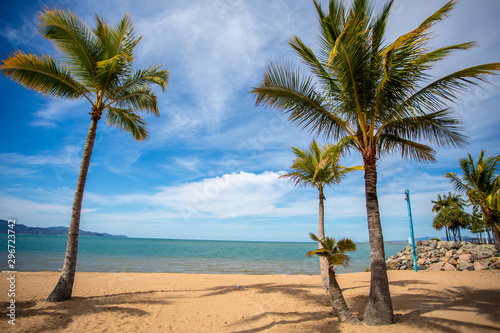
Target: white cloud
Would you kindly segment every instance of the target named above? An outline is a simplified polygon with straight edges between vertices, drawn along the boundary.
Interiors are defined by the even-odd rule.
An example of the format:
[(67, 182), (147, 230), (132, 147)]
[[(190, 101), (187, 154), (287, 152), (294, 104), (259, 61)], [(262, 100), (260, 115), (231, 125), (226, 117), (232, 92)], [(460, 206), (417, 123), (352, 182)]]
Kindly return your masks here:
[(54, 127), (65, 118), (67, 118), (69, 114), (75, 114), (74, 110), (83, 104), (83, 101), (67, 100), (50, 100), (38, 110), (34, 114), (35, 120), (31, 122), (31, 125), (37, 127), (47, 127), (49, 128)]
[(2, 214), (2, 218), (16, 218), (18, 222), (29, 226), (35, 226), (46, 227), (60, 225), (64, 220), (69, 221), (71, 210), (71, 206), (60, 204), (51, 204), (17, 198), (10, 196), (2, 196), (0, 199), (0, 211)]
[(187, 220), (192, 218), (209, 217), (224, 219), (239, 217), (267, 217), (305, 215), (310, 214), (312, 210), (304, 209), (303, 204), (295, 202), (287, 202), (287, 194), (294, 188), (284, 180), (278, 178), (283, 172), (265, 172), (258, 174), (239, 172), (179, 185), (160, 187), (155, 194), (135, 194), (104, 198), (90, 194), (86, 197), (92, 202), (106, 202), (112, 205), (124, 205), (132, 203), (165, 209), (165, 218), (181, 218)]

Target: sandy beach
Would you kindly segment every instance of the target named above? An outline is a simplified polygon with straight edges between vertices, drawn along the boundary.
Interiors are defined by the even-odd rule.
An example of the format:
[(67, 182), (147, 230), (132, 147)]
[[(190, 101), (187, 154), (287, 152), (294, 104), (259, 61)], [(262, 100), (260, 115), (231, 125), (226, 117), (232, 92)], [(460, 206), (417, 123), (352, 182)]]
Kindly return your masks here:
[[(16, 327), (9, 324), (7, 315), (9, 281), (7, 273), (1, 273), (0, 288), (1, 315), (0, 332), (257, 332), (487, 332), (500, 331), (500, 274), (487, 270), (464, 272), (425, 271), (417, 273), (410, 271), (388, 271), (396, 321), (394, 325), (379, 327), (357, 327), (339, 323), (333, 315), (328, 295), (320, 288), (320, 276), (286, 275), (228, 275), (149, 273), (77, 273), (72, 300), (60, 303), (47, 303), (45, 299), (57, 281), (60, 273), (50, 272), (21, 272), (16, 274)], [(369, 288), (369, 273), (339, 274), (338, 279), (348, 304), (361, 319)], [(236, 283), (244, 287), (238, 290)]]

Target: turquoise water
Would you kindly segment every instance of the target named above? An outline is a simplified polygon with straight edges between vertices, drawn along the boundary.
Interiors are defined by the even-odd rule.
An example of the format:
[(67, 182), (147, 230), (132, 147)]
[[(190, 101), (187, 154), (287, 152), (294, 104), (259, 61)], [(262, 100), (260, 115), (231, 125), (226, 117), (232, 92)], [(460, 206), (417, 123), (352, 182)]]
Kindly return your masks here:
[[(316, 243), (223, 241), (184, 240), (96, 237), (80, 237), (77, 270), (97, 272), (163, 272), (186, 273), (239, 274), (273, 274), (314, 275), (319, 274), (319, 262), (317, 258), (309, 258), (304, 254), (316, 248)], [(16, 271), (56, 271), (62, 268), (66, 244), (66, 236), (26, 235), (16, 235)], [(370, 266), (369, 244), (359, 242), (357, 251), (351, 254), (351, 268), (346, 272), (361, 272)], [(0, 270), (7, 270), (7, 237), (0, 237), (0, 252), (6, 253), (0, 257)], [(403, 244), (396, 244), (386, 243), (386, 256), (394, 255), (406, 246)], [(346, 273), (345, 269), (338, 267), (338, 273)]]

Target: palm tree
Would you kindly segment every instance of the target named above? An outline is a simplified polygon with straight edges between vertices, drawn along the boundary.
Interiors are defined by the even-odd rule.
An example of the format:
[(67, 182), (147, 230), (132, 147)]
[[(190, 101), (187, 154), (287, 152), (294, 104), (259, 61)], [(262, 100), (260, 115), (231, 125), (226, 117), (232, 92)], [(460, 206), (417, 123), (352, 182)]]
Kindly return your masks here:
[(476, 164), (469, 153), (467, 158), (463, 158), (459, 159), (459, 166), (462, 171), (462, 179), (453, 173), (446, 173), (446, 176), (453, 185), (455, 190), (468, 196), (471, 204), (482, 209), (483, 217), (492, 229), (496, 244), (497, 251), (500, 251), (500, 211), (495, 199), (500, 189), (500, 174), (497, 174), (499, 168), (500, 156), (484, 157), (485, 151), (481, 150)]
[[(486, 230), (490, 227), (485, 222), (483, 218), (483, 214), (475, 211), (472, 215), (471, 221), (467, 227), (472, 233), (476, 234), (477, 240), (482, 243), (486, 240), (483, 239), (482, 233), (487, 231)], [(486, 241), (488, 241), (487, 238)]]
[(335, 275), (335, 267), (341, 265), (347, 268), (349, 265), (350, 257), (345, 254), (345, 252), (352, 252), (356, 250), (356, 245), (352, 240), (344, 238), (337, 242), (333, 239), (327, 237), (319, 239), (315, 234), (311, 233), (310, 234), (311, 239), (321, 244), (319, 249), (311, 251), (306, 254), (309, 257), (316, 255), (327, 260), (328, 265), (329, 283), (329, 291), (332, 307), (335, 314), (339, 319), (340, 322), (356, 325), (362, 325), (358, 318), (356, 318), (344, 300), (343, 295)]
[[(318, 234), (321, 240), (325, 237), (324, 226), (324, 187), (333, 184), (339, 184), (347, 174), (356, 170), (360, 170), (360, 167), (344, 167), (339, 164), (340, 155), (337, 145), (328, 144), (320, 148), (314, 139), (307, 151), (292, 147), (296, 158), (291, 168), (294, 172), (283, 175), (280, 177), (289, 178), (294, 185), (309, 186), (319, 189), (319, 205)], [(328, 263), (326, 259), (320, 257), (320, 264), (323, 287), (325, 291), (328, 291), (329, 282), (328, 279)], [(317, 245), (321, 248), (321, 242)]]
[(462, 209), (457, 207), (447, 207), (439, 212), (433, 219), (433, 227), (439, 230), (436, 226), (445, 226), (450, 232), (450, 234), (453, 234), (454, 241), (461, 241), (461, 234), (460, 229), (465, 228), (470, 225), (473, 221), (473, 217)]
[[(438, 194), (438, 199), (435, 201), (431, 201), (434, 205), (432, 211), (439, 214), (433, 218), (433, 226), (436, 230), (440, 230), (444, 227), (446, 232), (446, 236), (448, 241), (450, 240), (450, 230), (452, 230), (456, 241), (456, 233), (460, 231), (460, 227), (465, 227), (467, 226), (462, 224), (466, 221), (465, 216), (460, 211), (464, 213), (463, 208), (467, 205), (467, 201), (463, 200), (461, 195), (454, 194), (454, 193), (449, 192), (441, 197), (441, 194)], [(452, 213), (457, 209), (459, 212)]]
[(74, 198), (65, 258), (61, 277), (47, 301), (63, 301), (71, 298), (76, 268), (80, 219), (84, 189), (96, 134), (98, 122), (104, 115), (109, 126), (115, 126), (128, 132), (138, 141), (144, 140), (149, 136), (145, 121), (136, 111), (142, 111), (159, 116), (157, 97), (151, 87), (154, 83), (164, 90), (167, 85), (169, 73), (157, 65), (132, 71), (133, 51), (140, 39), (134, 36), (132, 19), (126, 14), (117, 25), (109, 25), (104, 18), (96, 16), (96, 26), (92, 29), (71, 12), (57, 9), (48, 9), (39, 15), (39, 33), (52, 42), (63, 58), (59, 60), (47, 54), (35, 55), (17, 51), (3, 61), (0, 71), (14, 81), (28, 88), (52, 97), (67, 99), (85, 99), (91, 104), (90, 121)]
[(431, 28), (448, 15), (457, 1), (450, 1), (416, 28), (385, 46), (385, 28), (393, 0), (388, 1), (379, 15), (374, 15), (369, 0), (353, 0), (351, 8), (346, 8), (341, 0), (329, 0), (329, 11), (324, 12), (319, 3), (315, 0), (320, 26), (320, 38), (317, 55), (296, 36), (292, 37), (289, 43), (313, 75), (302, 76), (299, 69), (287, 63), (273, 63), (269, 65), (260, 84), (252, 90), (256, 97), (256, 104), (278, 109), (289, 116), (289, 120), (315, 134), (322, 134), (328, 139), (338, 140), (345, 149), (358, 151), (364, 161), (366, 206), (371, 253), (371, 275), (370, 292), (363, 320), (370, 325), (392, 324), (394, 319), (385, 262), (385, 256), (377, 193), (377, 162), (383, 155), (400, 152), (404, 158), (425, 162), (435, 160), (435, 152), (428, 144), (447, 147), (464, 146), (466, 138), (459, 125), (460, 121), (452, 116), (452, 110), (445, 105), (456, 98), (458, 93), (482, 81), (486, 75), (493, 74), (500, 69), (500, 63), (486, 64), (463, 69), (432, 81), (427, 72), (453, 51), (470, 49), (474, 43), (464, 43), (431, 50), (428, 44)]

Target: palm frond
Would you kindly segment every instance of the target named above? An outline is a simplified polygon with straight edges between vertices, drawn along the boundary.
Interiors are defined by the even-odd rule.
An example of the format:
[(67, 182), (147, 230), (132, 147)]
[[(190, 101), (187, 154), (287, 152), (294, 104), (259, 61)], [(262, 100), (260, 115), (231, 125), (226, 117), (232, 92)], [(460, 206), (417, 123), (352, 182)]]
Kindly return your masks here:
[(321, 248), (305, 253), (309, 257), (316, 255), (326, 258), (329, 264), (332, 268), (336, 266), (341, 265), (347, 268), (350, 262), (350, 257), (344, 253), (347, 252), (353, 252), (356, 250), (356, 246), (354, 242), (350, 239), (344, 238), (337, 242), (333, 238), (326, 237), (323, 239), (319, 239), (314, 233), (310, 233), (310, 238), (315, 241), (321, 244)]
[(493, 75), (500, 70), (500, 63), (490, 63), (466, 68), (445, 76), (433, 82), (419, 90), (402, 103), (400, 109), (411, 109), (422, 113), (426, 110), (436, 110), (441, 108), (445, 105), (447, 101), (455, 102), (458, 98), (458, 93), (466, 91), (472, 87), (477, 85), (481, 82), (485, 82), (486, 75)]
[(312, 77), (301, 77), (299, 70), (287, 64), (272, 64), (267, 67), (263, 80), (260, 85), (254, 88), (251, 92), (256, 95), (256, 104), (278, 109), (285, 114), (289, 114), (289, 120), (295, 123), (305, 129), (309, 128), (311, 132), (315, 132), (319, 134), (324, 134), (335, 138), (339, 137), (347, 130), (345, 121), (329, 111), (329, 107), (324, 97), (315, 90), (315, 85)]
[(437, 145), (443, 147), (462, 147), (467, 144), (466, 137), (463, 133), (463, 129), (457, 125), (462, 123), (460, 120), (452, 117), (450, 108), (418, 116), (408, 117), (392, 121), (385, 124), (381, 132), (392, 137), (399, 137), (410, 140), (423, 140)]
[(386, 48), (386, 52), (388, 53), (400, 47), (406, 43), (410, 40), (414, 40), (420, 37), (435, 24), (440, 21), (447, 17), (456, 4), (456, 1), (452, 0), (447, 3), (421, 23), (417, 28), (410, 32), (401, 36), (394, 42)]
[(330, 98), (334, 98), (337, 96), (341, 95), (342, 91), (341, 87), (338, 84), (335, 77), (333, 77), (327, 69), (326, 64), (320, 61), (309, 47), (305, 45), (299, 37), (294, 36), (289, 40), (289, 45), (294, 49), (297, 54), (302, 60), (302, 62), (308, 66), (312, 73), (319, 79), (323, 86), (329, 87), (328, 93)]
[(157, 103), (157, 96), (151, 88), (145, 87), (134, 88), (121, 90), (113, 96), (108, 96), (109, 101), (108, 104), (109, 106), (113, 105), (119, 108), (130, 109), (136, 111), (145, 111), (154, 115), (159, 116), (159, 113)]
[(100, 61), (97, 65), (97, 72), (99, 83), (105, 91), (109, 87), (116, 87), (121, 77), (129, 76), (131, 74), (133, 55), (133, 50), (141, 38), (136, 38), (133, 31), (134, 29), (133, 23), (129, 15), (125, 14), (121, 21), (113, 27), (109, 25), (104, 18), (97, 16), (96, 21), (97, 28), (94, 31), (101, 41), (105, 50), (105, 60)]
[(133, 74), (127, 77), (123, 80), (117, 90), (128, 89), (144, 86), (159, 85), (164, 92), (167, 86), (170, 73), (166, 70), (162, 69), (160, 65), (156, 65), (156, 64), (144, 69), (140, 69), (136, 70)]
[(122, 109), (113, 107), (108, 107), (105, 113), (107, 122), (111, 126), (117, 126), (120, 130), (124, 130), (132, 135), (134, 139), (138, 141), (142, 141), (148, 138), (149, 134), (147, 129), (146, 124), (142, 117), (133, 112), (133, 110)]
[(53, 42), (56, 47), (63, 55), (70, 69), (78, 79), (88, 87), (95, 86), (95, 72), (96, 62), (101, 59), (101, 56), (104, 51), (102, 45), (91, 29), (80, 19), (68, 10), (66, 11), (59, 9), (48, 9), (39, 15), (39, 30), (42, 35)]
[(380, 136), (379, 142), (379, 146), (378, 150), (381, 154), (388, 153), (392, 153), (400, 151), (403, 159), (412, 159), (421, 162), (435, 162), (435, 152), (432, 148), (427, 145), (406, 139), (403, 138), (396, 135), (388, 134), (384, 134)]
[(8, 77), (27, 88), (48, 95), (59, 98), (69, 98), (74, 99), (83, 97), (87, 97), (88, 90), (72, 77), (70, 72), (64, 65), (57, 62), (52, 56), (44, 54), (40, 55), (26, 54), (21, 51), (17, 51), (4, 61), (0, 67), (0, 71)]

